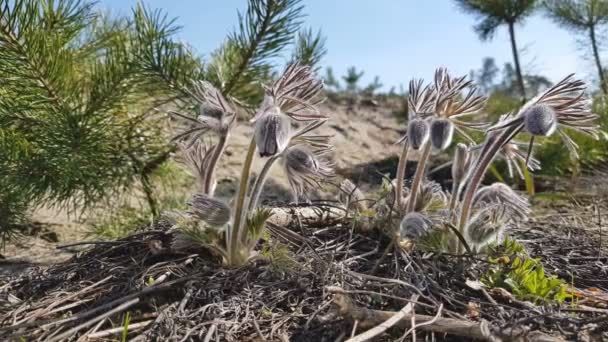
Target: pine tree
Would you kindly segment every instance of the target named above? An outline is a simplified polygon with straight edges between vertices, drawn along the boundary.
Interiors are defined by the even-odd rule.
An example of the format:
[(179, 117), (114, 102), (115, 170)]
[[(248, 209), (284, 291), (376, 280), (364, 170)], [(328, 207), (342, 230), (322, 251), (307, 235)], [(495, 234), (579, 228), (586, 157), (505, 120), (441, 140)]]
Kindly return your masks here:
[(455, 0), (459, 7), (466, 12), (476, 15), (480, 19), (479, 23), (475, 26), (475, 30), (483, 41), (492, 39), (498, 28), (505, 24), (508, 28), (511, 46), (519, 90), (522, 98), (525, 102), (526, 96), (523, 74), (521, 69), (519, 55), (516, 42), (515, 33), (515, 24), (522, 22), (527, 17), (532, 14), (536, 8), (537, 0)]
[[(44, 204), (63, 207), (80, 212), (112, 199), (139, 184), (154, 215), (159, 215), (151, 175), (175, 150), (165, 133), (166, 119), (163, 108), (170, 106), (196, 116), (198, 108), (188, 89), (199, 80), (209, 80), (231, 100), (246, 107), (252, 107), (261, 101), (262, 91), (260, 82), (274, 77), (274, 61), (292, 44), (300, 27), (304, 9), (300, 0), (249, 0), (246, 12), (240, 15), (237, 28), (206, 64), (189, 46), (174, 38), (181, 28), (166, 13), (138, 5), (128, 17), (107, 16), (97, 11), (92, 0), (0, 0), (0, 147), (8, 147), (0, 149), (0, 183), (4, 192), (0, 199), (0, 216), (13, 218), (0, 220), (0, 231), (4, 232), (20, 223), (26, 208)], [(322, 44), (318, 43), (309, 49), (311, 56), (322, 56)]]
[(606, 78), (599, 54), (598, 39), (597, 35), (599, 27), (608, 23), (608, 1), (602, 0), (550, 0), (545, 2), (546, 13), (558, 24), (574, 32), (587, 34), (595, 63), (601, 88), (604, 95), (608, 95), (608, 86), (606, 83)]

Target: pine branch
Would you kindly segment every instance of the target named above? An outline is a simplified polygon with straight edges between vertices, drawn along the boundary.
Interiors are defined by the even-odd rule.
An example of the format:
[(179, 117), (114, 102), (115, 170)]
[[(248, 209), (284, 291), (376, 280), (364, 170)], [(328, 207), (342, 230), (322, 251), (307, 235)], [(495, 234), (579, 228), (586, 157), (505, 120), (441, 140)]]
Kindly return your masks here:
[(226, 42), (215, 54), (209, 69), (215, 76), (222, 92), (227, 96), (235, 97), (243, 99), (247, 102), (247, 98), (255, 97), (255, 91), (251, 90), (250, 85), (255, 81), (263, 81), (267, 79), (272, 68), (271, 59), (277, 57), (284, 48), (289, 45), (301, 24), (303, 7), (300, 0), (249, 0), (245, 15), (239, 14), (239, 30), (231, 34)]
[(315, 34), (311, 29), (303, 30), (299, 32), (297, 39), (295, 43), (295, 47), (292, 58), (292, 62), (298, 62), (301, 64), (310, 66), (316, 71), (318, 71), (320, 67), (320, 63), (323, 57), (327, 54), (327, 50), (325, 46), (326, 39), (320, 30)]

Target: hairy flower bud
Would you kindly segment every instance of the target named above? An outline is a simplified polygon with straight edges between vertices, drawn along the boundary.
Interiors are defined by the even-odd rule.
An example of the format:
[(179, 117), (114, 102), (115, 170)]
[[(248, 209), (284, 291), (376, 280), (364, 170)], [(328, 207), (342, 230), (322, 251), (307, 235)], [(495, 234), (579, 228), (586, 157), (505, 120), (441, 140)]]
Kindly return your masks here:
[(430, 129), (430, 134), (431, 142), (434, 148), (439, 150), (443, 150), (447, 148), (451, 144), (454, 130), (454, 126), (450, 120), (444, 119), (436, 119), (431, 122)]
[(410, 145), (414, 150), (418, 150), (428, 141), (430, 133), (428, 122), (422, 119), (413, 119), (409, 121), (407, 129), (407, 134)]
[(289, 117), (281, 113), (280, 112), (278, 107), (273, 107), (272, 109), (261, 116), (255, 123), (255, 127), (254, 131), (256, 144), (261, 157), (266, 157), (275, 155), (281, 153), (288, 145), (290, 137), (291, 123)]
[(477, 207), (483, 207), (489, 205), (499, 205), (510, 213), (512, 218), (525, 220), (530, 212), (530, 206), (528, 200), (518, 194), (508, 186), (503, 183), (498, 182), (488, 186), (486, 186), (479, 188), (475, 196), (474, 202)]
[(500, 242), (508, 225), (509, 218), (508, 211), (496, 204), (495, 205), (487, 207), (481, 210), (474, 215), (468, 225), (466, 233), (467, 239), (477, 251), (484, 246), (492, 242)]
[(415, 240), (421, 237), (431, 229), (432, 223), (430, 219), (426, 216), (420, 213), (416, 212), (411, 212), (405, 216), (402, 220), (400, 224), (400, 238), (402, 239)]
[(340, 201), (345, 204), (347, 208), (357, 211), (363, 211), (367, 209), (367, 205), (363, 194), (359, 188), (348, 179), (344, 179), (340, 185)]
[(523, 113), (524, 119), (524, 126), (526, 131), (533, 135), (540, 136), (550, 136), (556, 131), (558, 122), (555, 110), (548, 105), (544, 104), (535, 104), (529, 108)]
[(294, 195), (296, 199), (303, 195), (308, 186), (313, 184), (320, 179), (332, 177), (333, 175), (332, 163), (322, 155), (323, 151), (312, 151), (306, 148), (298, 146), (287, 148), (283, 156), (283, 160), (286, 174)]
[(471, 161), (471, 157), (469, 149), (464, 143), (460, 143), (456, 146), (452, 168), (452, 177), (454, 183), (462, 183), (465, 179), (468, 173)]
[(231, 209), (226, 203), (203, 194), (195, 194), (188, 203), (190, 208), (189, 213), (212, 226), (223, 226), (229, 222), (231, 215)]

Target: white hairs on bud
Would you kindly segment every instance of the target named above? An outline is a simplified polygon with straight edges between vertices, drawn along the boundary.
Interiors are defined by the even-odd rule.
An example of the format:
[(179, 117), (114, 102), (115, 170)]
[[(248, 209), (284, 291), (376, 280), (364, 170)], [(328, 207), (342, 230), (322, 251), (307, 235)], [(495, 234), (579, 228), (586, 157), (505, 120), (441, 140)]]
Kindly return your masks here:
[(416, 240), (420, 238), (426, 234), (432, 227), (432, 221), (426, 216), (420, 213), (416, 212), (411, 212), (405, 216), (402, 220), (400, 224), (400, 239)]
[(419, 149), (428, 141), (430, 133), (428, 122), (422, 119), (413, 119), (409, 121), (407, 129), (407, 134), (408, 140), (412, 149), (417, 150)]
[(328, 178), (334, 176), (333, 165), (330, 160), (325, 157), (326, 151), (314, 151), (302, 146), (294, 146), (287, 149), (284, 153), (282, 158), (284, 165), (286, 174), (296, 202), (301, 197), (305, 197), (306, 190), (315, 186), (320, 179)]
[(357, 211), (363, 211), (367, 209), (367, 205), (363, 194), (359, 188), (348, 179), (344, 179), (340, 185), (340, 195), (339, 193), (340, 201), (348, 208)]
[(504, 183), (497, 182), (490, 185), (479, 188), (475, 196), (474, 201), (476, 207), (481, 208), (488, 205), (498, 205), (508, 211), (512, 220), (520, 219), (521, 220), (526, 220), (531, 211), (530, 205), (527, 199), (517, 193)]
[(524, 120), (524, 127), (526, 131), (533, 135), (540, 136), (550, 136), (557, 130), (557, 117), (556, 113), (549, 105), (540, 103), (542, 104), (531, 105), (523, 114)]
[(439, 150), (443, 150), (450, 146), (453, 136), (454, 126), (450, 120), (444, 119), (435, 119), (431, 122), (430, 129), (430, 136), (431, 142), (434, 148)]
[(290, 139), (291, 123), (289, 117), (279, 112), (277, 107), (273, 107), (273, 109), (256, 120), (254, 129), (255, 139), (259, 154), (262, 157), (267, 157), (277, 155), (284, 151), (288, 144)]
[(196, 194), (188, 201), (189, 208), (188, 213), (212, 226), (221, 227), (228, 223), (231, 217), (231, 208), (226, 203), (203, 194)]

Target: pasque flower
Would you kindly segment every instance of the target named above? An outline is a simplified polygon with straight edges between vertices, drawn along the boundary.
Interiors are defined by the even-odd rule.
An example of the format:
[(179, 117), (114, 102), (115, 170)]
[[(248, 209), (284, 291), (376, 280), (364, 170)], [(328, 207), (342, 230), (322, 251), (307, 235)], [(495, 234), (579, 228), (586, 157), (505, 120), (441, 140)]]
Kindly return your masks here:
[(322, 91), (323, 87), (322, 81), (315, 77), (313, 70), (307, 66), (296, 64), (291, 64), (286, 69), (281, 77), (270, 87), (265, 86), (265, 97), (262, 105), (253, 119), (255, 123), (254, 133), (259, 155), (263, 157), (269, 157), (282, 153), (288, 145), (291, 138), (291, 120), (302, 121), (309, 121), (325, 119), (316, 106), (323, 101)]
[(525, 219), (531, 213), (530, 205), (527, 199), (522, 196), (517, 194), (515, 191), (505, 184), (497, 182), (491, 185), (482, 187), (478, 189), (474, 199), (474, 206), (477, 208), (482, 208), (491, 205), (499, 205), (505, 209), (513, 218)]
[(445, 68), (438, 68), (435, 74), (434, 85), (436, 93), (434, 105), (434, 115), (431, 122), (431, 142), (436, 149), (443, 150), (450, 146), (452, 141), (454, 130), (456, 130), (466, 138), (472, 140), (463, 129), (474, 129), (479, 130), (487, 127), (487, 124), (473, 121), (462, 121), (461, 118), (477, 114), (483, 107), (485, 103), (485, 97), (479, 94), (476, 87), (473, 86), (472, 81), (466, 79), (466, 75), (459, 78), (454, 78), (449, 74)]
[(328, 178), (333, 176), (333, 164), (327, 156), (328, 150), (313, 150), (303, 145), (296, 145), (286, 150), (282, 159), (284, 166), (285, 172), (293, 194), (296, 201), (301, 197), (306, 197), (306, 191), (318, 184), (318, 180)]
[(192, 89), (184, 90), (198, 103), (199, 113), (196, 118), (174, 111), (169, 112), (170, 116), (182, 122), (185, 126), (180, 133), (173, 137), (173, 141), (185, 141), (189, 147), (202, 136), (208, 132), (214, 132), (220, 135), (226, 135), (235, 122), (236, 115), (235, 111), (217, 89), (210, 83), (206, 81), (200, 81), (193, 84)]
[(501, 121), (489, 130), (499, 130), (510, 128), (515, 132), (524, 131), (532, 134), (531, 146), (535, 136), (550, 136), (557, 132), (575, 157), (578, 157), (577, 145), (562, 128), (567, 128), (587, 134), (598, 139), (599, 127), (595, 121), (599, 117), (590, 111), (589, 102), (584, 98), (585, 82), (574, 79), (573, 74), (568, 76), (541, 94), (526, 103), (515, 116)]
[(339, 196), (341, 203), (345, 204), (346, 208), (351, 209), (357, 211), (363, 211), (367, 209), (367, 204), (364, 195), (360, 189), (353, 183), (348, 179), (344, 179), (340, 184), (339, 189), (340, 191)]
[(230, 221), (231, 215), (231, 208), (224, 202), (208, 196), (204, 194), (195, 194), (188, 202), (190, 214), (212, 226), (219, 227), (226, 225)]

